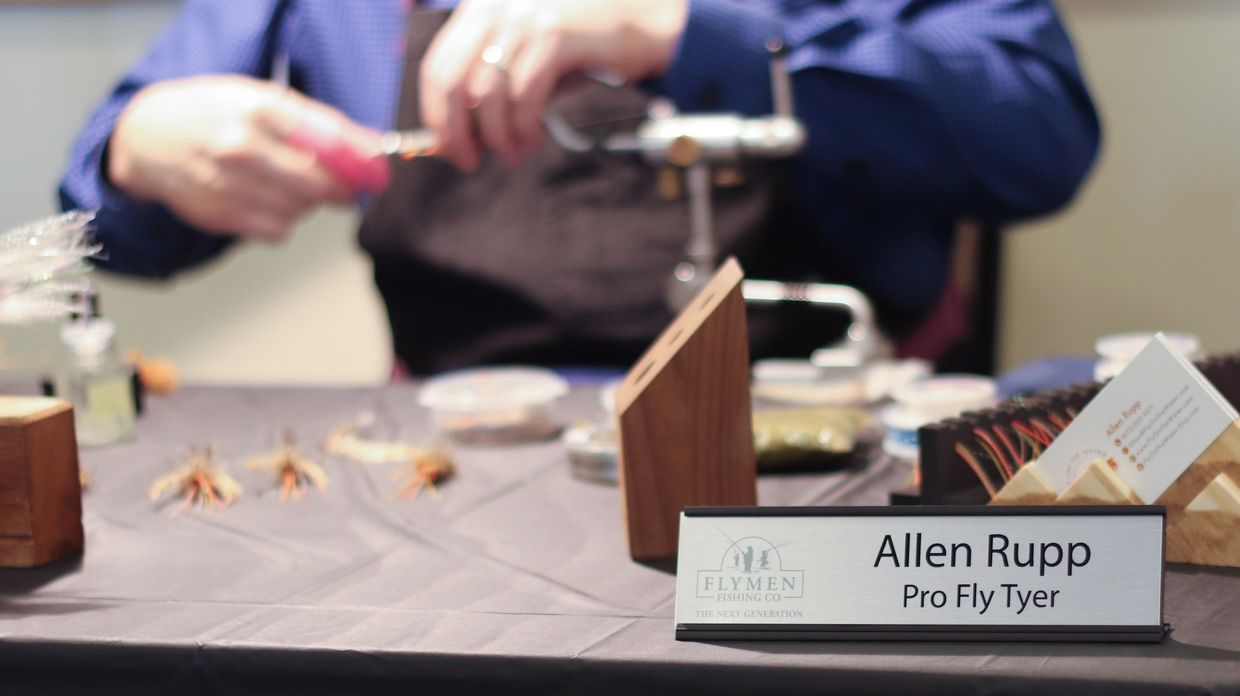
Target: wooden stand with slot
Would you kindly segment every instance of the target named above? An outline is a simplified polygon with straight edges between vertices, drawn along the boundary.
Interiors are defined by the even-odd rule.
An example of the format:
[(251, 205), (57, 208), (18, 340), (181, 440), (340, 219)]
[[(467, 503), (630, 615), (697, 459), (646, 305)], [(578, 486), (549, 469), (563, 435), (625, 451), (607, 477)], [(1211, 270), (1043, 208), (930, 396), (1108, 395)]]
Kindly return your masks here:
[(82, 552), (84, 543), (81, 521), (81, 492), (72, 406), (66, 402), (48, 398), (0, 397), (0, 567), (21, 568), (43, 565), (68, 555)]
[[(1240, 482), (1240, 420), (1229, 425), (1214, 441), (1154, 503), (1167, 507), (1166, 560), (1172, 562), (1216, 566), (1240, 567)], [(1036, 471), (1036, 463), (1027, 464), (995, 496), (990, 504), (1037, 504), (1051, 502), (1058, 504), (1129, 504), (1138, 502), (1134, 494), (1102, 459), (1090, 464), (1059, 497)]]
[(620, 482), (631, 557), (645, 561), (671, 559), (677, 554), (679, 516), (685, 506), (756, 506), (756, 471), (752, 434), (748, 344), (744, 303), (741, 293), (742, 270), (735, 259), (729, 259), (675, 321), (664, 331), (626, 376), (615, 394), (618, 425)]

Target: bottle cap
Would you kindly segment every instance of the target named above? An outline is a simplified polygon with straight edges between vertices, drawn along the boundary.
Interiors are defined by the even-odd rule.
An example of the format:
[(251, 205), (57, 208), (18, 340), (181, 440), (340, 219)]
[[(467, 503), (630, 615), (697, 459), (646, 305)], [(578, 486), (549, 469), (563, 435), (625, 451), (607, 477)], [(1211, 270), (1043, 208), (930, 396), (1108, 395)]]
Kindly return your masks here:
[(893, 399), (910, 413), (928, 423), (955, 416), (965, 411), (993, 406), (997, 391), (995, 381), (988, 377), (966, 374), (944, 374), (927, 377), (904, 385), (894, 390)]
[(68, 323), (62, 326), (60, 333), (62, 341), (76, 354), (89, 355), (100, 353), (109, 349), (113, 346), (116, 333), (116, 325), (110, 320), (96, 317)]
[(544, 405), (567, 394), (568, 383), (552, 371), (540, 368), (512, 366), (478, 368), (449, 373), (427, 380), (419, 395), (419, 402), (422, 406), (438, 410), (469, 413), (508, 408)]
[[(1095, 364), (1094, 379), (1098, 381), (1104, 381), (1115, 376), (1126, 367), (1153, 338), (1155, 332), (1130, 332), (1109, 335), (1101, 337), (1095, 342), (1095, 349), (1100, 358)], [(1196, 335), (1187, 333), (1163, 333), (1164, 337), (1186, 360), (1194, 360), (1200, 355), (1200, 340)]]

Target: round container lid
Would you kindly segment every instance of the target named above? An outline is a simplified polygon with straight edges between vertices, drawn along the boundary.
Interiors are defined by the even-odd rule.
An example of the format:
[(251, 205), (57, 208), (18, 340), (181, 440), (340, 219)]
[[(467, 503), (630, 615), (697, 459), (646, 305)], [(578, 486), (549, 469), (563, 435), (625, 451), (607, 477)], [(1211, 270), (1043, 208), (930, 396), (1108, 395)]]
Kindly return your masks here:
[(888, 436), (881, 443), (881, 448), (884, 453), (896, 459), (912, 462), (916, 462), (919, 458), (920, 451), (918, 446), (898, 437)]
[(929, 421), (953, 416), (970, 409), (988, 406), (993, 402), (996, 394), (996, 384), (993, 379), (976, 375), (960, 374), (948, 374), (928, 377), (902, 386), (892, 392), (894, 399), (899, 403), (918, 413)]
[(569, 386), (564, 379), (547, 369), (528, 367), (486, 367), (452, 372), (427, 380), (419, 393), (419, 404), (435, 410), (463, 413), (484, 412), (500, 409), (542, 405), (568, 394)]
[(599, 395), (599, 402), (601, 406), (608, 415), (614, 415), (615, 411), (615, 404), (617, 392), (622, 380), (613, 380), (606, 383), (601, 389)]
[(755, 362), (752, 368), (753, 384), (752, 391), (754, 396), (773, 402), (802, 405), (831, 405), (853, 403), (864, 400), (865, 394), (865, 369), (858, 367), (836, 368), (821, 368), (806, 360), (786, 359), (765, 359)]
[[(1094, 346), (1098, 355), (1107, 359), (1125, 362), (1135, 357), (1154, 336), (1154, 332), (1130, 332), (1103, 336), (1096, 341)], [(1183, 356), (1192, 360), (1200, 348), (1200, 341), (1196, 335), (1185, 333), (1164, 333), (1164, 338)]]
[(582, 479), (613, 484), (618, 482), (616, 433), (610, 427), (594, 423), (571, 426), (565, 431), (562, 440), (568, 450), (570, 463), (573, 474)]
[(879, 416), (880, 421), (887, 431), (881, 443), (881, 448), (883, 452), (897, 459), (916, 462), (919, 458), (918, 429), (929, 422), (923, 415), (897, 403), (893, 403), (881, 410)]
[(879, 421), (887, 430), (910, 431), (915, 432), (923, 425), (933, 422), (925, 417), (920, 413), (909, 409), (899, 404), (891, 404), (879, 411)]
[(752, 365), (752, 376), (755, 381), (813, 382), (822, 378), (823, 371), (808, 360), (786, 359), (775, 358), (759, 360)]

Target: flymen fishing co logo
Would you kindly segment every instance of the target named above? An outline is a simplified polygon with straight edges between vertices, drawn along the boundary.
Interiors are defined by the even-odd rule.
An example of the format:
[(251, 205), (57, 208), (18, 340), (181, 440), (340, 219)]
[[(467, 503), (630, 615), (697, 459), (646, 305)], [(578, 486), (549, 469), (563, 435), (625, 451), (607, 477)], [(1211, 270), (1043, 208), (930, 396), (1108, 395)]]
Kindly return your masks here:
[(697, 570), (696, 597), (702, 599), (714, 599), (720, 602), (776, 602), (791, 598), (802, 598), (804, 591), (804, 570), (785, 569), (780, 549), (787, 544), (776, 544), (762, 537), (750, 536), (734, 540), (728, 538), (728, 544), (722, 554), (717, 569)]

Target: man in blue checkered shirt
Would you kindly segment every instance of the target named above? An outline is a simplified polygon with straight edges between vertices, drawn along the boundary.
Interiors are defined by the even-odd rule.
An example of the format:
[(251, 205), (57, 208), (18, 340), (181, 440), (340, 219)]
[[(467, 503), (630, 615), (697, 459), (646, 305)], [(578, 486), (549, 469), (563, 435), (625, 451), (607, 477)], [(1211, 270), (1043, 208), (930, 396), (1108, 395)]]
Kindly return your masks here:
[[(1067, 37), (1049, 0), (506, 0), (463, 0), (427, 47), (418, 75), (420, 121), (440, 135), (440, 158), (466, 173), (490, 163), (520, 170), (543, 143), (539, 116), (559, 84), (583, 70), (605, 70), (672, 100), (681, 111), (727, 111), (758, 115), (772, 110), (765, 41), (777, 35), (787, 43), (798, 114), (808, 129), (808, 147), (786, 167), (799, 214), (814, 228), (815, 242), (848, 270), (847, 277), (895, 314), (926, 315), (944, 290), (953, 223), (966, 216), (999, 223), (1053, 211), (1070, 200), (1096, 156), (1100, 127)], [(375, 148), (379, 131), (393, 126), (404, 70), (407, 30), (426, 7), (399, 0), (344, 3), (327, 0), (187, 0), (173, 23), (91, 117), (73, 151), (60, 191), (64, 207), (98, 208), (97, 235), (108, 251), (101, 264), (123, 273), (162, 277), (210, 259), (237, 238), (277, 240), (314, 207), (356, 201), (360, 185), (299, 145), (295, 133), (314, 123), (360, 152)], [(296, 92), (272, 82), (273, 72), (288, 80)]]

